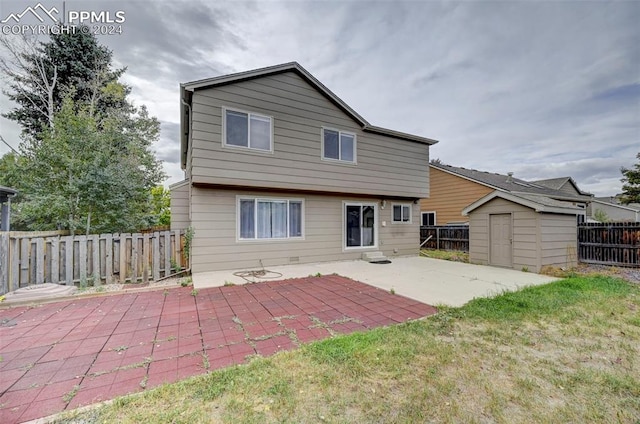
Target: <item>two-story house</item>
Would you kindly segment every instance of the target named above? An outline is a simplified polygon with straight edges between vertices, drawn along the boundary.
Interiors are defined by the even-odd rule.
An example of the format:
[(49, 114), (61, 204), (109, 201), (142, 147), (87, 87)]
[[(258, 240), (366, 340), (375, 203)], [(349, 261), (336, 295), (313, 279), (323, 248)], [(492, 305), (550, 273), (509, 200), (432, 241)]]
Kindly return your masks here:
[(371, 125), (300, 65), (294, 62), (276, 66), (181, 84), (181, 163), (187, 179), (171, 186), (172, 228), (193, 227), (192, 268), (194, 273), (227, 269), (245, 269), (286, 264), (359, 259), (366, 252), (380, 252), (387, 256), (418, 254), (420, 210), (419, 201), (429, 195), (429, 147), (435, 140)]

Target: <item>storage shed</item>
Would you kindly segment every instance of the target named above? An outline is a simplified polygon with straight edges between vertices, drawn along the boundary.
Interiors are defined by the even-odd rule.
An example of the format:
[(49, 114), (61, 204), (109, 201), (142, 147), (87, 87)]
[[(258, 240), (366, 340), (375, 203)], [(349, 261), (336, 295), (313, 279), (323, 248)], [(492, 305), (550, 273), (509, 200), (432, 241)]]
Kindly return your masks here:
[(470, 234), (469, 259), (471, 263), (491, 265), (535, 272), (539, 272), (544, 266), (572, 267), (577, 265), (577, 220), (576, 215), (585, 213), (582, 209), (569, 202), (558, 201), (544, 196), (501, 192), (496, 190), (463, 209), (462, 213), (469, 216), (469, 227)]

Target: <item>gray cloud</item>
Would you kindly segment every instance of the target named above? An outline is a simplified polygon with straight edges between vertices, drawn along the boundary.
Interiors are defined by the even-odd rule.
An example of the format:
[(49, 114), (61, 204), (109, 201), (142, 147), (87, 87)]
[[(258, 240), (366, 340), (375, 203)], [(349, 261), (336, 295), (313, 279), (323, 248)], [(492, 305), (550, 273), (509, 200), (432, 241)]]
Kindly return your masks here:
[(572, 176), (584, 190), (607, 196), (621, 190), (619, 166), (631, 166), (640, 147), (640, 48), (640, 2), (425, 2), (405, 1), (311, 2), (101, 1), (83, 2), (67, 0), (67, 8), (125, 10), (127, 18), (122, 36), (104, 36), (99, 39), (113, 50), (116, 63), (129, 67), (125, 80), (133, 89), (132, 97), (136, 104), (145, 104), (162, 121), (162, 134), (156, 148), (173, 183), (182, 177), (178, 162), (178, 83), (297, 60), (340, 97), (373, 124), (442, 140), (432, 148), (432, 156), (451, 164), (498, 172), (512, 171), (526, 179)]

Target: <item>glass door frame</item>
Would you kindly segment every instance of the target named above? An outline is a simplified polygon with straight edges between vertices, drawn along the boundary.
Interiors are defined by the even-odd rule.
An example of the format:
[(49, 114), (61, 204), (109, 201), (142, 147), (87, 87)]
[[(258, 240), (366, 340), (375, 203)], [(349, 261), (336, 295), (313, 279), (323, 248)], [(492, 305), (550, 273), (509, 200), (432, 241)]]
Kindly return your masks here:
[[(343, 201), (342, 214), (342, 243), (343, 251), (374, 249), (378, 249), (379, 231), (379, 217), (378, 202), (361, 202)], [(361, 208), (361, 218), (360, 229), (366, 228), (362, 226), (362, 207), (372, 207), (374, 212), (373, 235), (374, 244), (370, 246), (347, 246), (347, 210), (349, 206), (356, 206)], [(362, 245), (363, 234), (361, 230), (360, 235), (360, 241)]]

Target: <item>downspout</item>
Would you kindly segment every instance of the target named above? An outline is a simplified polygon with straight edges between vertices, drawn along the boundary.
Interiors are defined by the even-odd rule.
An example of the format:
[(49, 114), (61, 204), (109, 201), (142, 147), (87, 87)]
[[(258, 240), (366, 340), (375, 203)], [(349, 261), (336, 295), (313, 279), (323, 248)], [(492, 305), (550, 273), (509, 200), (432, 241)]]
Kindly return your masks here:
[[(189, 228), (192, 228), (192, 218), (191, 195), (191, 177), (190, 160), (189, 150), (191, 145), (192, 139), (192, 110), (191, 105), (184, 100), (181, 95), (181, 101), (183, 105), (187, 107), (188, 113), (188, 126), (186, 159), (185, 162), (186, 170), (188, 173), (188, 183), (189, 191), (188, 202), (188, 206)], [(192, 263), (191, 257), (192, 249), (192, 243), (190, 243), (189, 250), (188, 264), (188, 268), (185, 272), (191, 273)]]
[(188, 103), (181, 97), (181, 103), (187, 108), (188, 112), (188, 126), (187, 143), (186, 159), (185, 163), (186, 167), (189, 172), (188, 179), (191, 180), (191, 174), (189, 169), (190, 165), (189, 150), (192, 140), (192, 109), (190, 104)]

